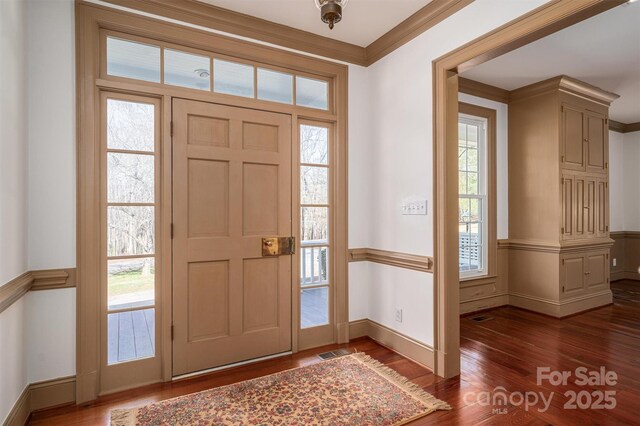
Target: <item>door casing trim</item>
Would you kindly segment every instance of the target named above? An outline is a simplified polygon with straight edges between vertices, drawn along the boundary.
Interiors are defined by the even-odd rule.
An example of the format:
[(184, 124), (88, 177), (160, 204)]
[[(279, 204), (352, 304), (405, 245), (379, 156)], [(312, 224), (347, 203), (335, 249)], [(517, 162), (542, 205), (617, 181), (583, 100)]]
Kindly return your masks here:
[[(100, 91), (127, 93), (160, 98), (162, 110), (161, 137), (161, 208), (162, 223), (158, 225), (162, 243), (162, 261), (165, 266), (171, 266), (170, 238), (171, 214), (171, 101), (176, 97), (291, 114), (294, 127), (302, 119), (334, 123), (335, 139), (334, 202), (336, 206), (334, 225), (334, 272), (335, 276), (334, 327), (337, 344), (349, 341), (348, 329), (347, 170), (347, 96), (348, 70), (347, 66), (245, 41), (79, 1), (76, 7), (77, 153), (77, 325), (76, 365), (77, 373), (76, 404), (95, 400), (100, 393), (101, 348), (100, 327), (101, 320), (100, 263), (100, 178), (101, 169), (99, 160), (100, 136)], [(268, 65), (316, 75), (330, 79), (334, 95), (330, 102), (332, 111), (313, 111), (306, 108), (284, 105), (266, 106), (264, 102), (230, 98), (210, 93), (197, 94), (193, 90), (106, 78), (100, 72), (100, 53), (101, 33), (104, 29), (215, 52)], [(164, 267), (159, 284), (161, 341), (156, 342), (158, 356), (162, 357), (161, 380), (172, 380), (171, 359), (172, 348), (171, 337), (171, 267)], [(299, 326), (296, 320), (292, 337), (293, 348), (297, 351)], [(293, 311), (292, 320), (298, 319)]]
[(460, 374), (459, 315), (459, 285), (449, 285), (459, 282), (458, 257), (457, 201), (458, 197), (457, 154), (457, 132), (459, 73), (509, 52), (624, 3), (627, 0), (553, 0), (528, 13), (434, 60), (432, 65), (433, 81), (433, 140), (434, 206), (434, 257), (435, 261), (434, 284), (434, 330), (435, 372), (438, 376), (449, 378)]

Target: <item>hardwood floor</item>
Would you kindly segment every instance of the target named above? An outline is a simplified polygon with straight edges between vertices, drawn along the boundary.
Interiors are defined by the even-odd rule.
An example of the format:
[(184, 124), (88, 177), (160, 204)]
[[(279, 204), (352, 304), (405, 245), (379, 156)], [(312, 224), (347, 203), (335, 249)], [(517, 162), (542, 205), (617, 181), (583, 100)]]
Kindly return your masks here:
[[(367, 353), (395, 370), (437, 397), (450, 403), (454, 409), (449, 412), (439, 411), (416, 421), (411, 425), (428, 425), (438, 423), (462, 425), (515, 424), (521, 425), (640, 424), (640, 288), (640, 282), (621, 281), (612, 284), (615, 304), (561, 320), (510, 307), (504, 307), (481, 313), (489, 320), (476, 322), (473, 315), (461, 318), (461, 355), (462, 373), (460, 377), (446, 380), (434, 376), (429, 370), (414, 363), (366, 338), (355, 341), (348, 345), (330, 346), (184, 381), (154, 385), (105, 397), (85, 407), (66, 406), (33, 414), (30, 424), (72, 425), (87, 424), (108, 424), (110, 409), (133, 407), (321, 361), (315, 354), (339, 347), (346, 347)], [(564, 409), (564, 405), (569, 399), (564, 392), (601, 391), (615, 391), (616, 408), (612, 409)], [(596, 372), (601, 366), (618, 374), (616, 386), (577, 386), (575, 372), (579, 366)], [(537, 386), (537, 367), (548, 367), (552, 370), (572, 372), (566, 385), (553, 386), (547, 380)], [(501, 385), (511, 397), (511, 404), (503, 406), (483, 404), (482, 393), (493, 391)], [(541, 401), (526, 409), (516, 396), (530, 391), (529, 398), (533, 402), (533, 392), (542, 393), (547, 401), (553, 392), (547, 411)], [(585, 393), (581, 402), (587, 402)]]
[[(155, 317), (153, 308), (109, 314), (108, 318), (108, 363), (123, 362), (153, 356), (155, 349)], [(328, 292), (321, 288), (314, 288), (301, 291), (301, 323), (304, 328), (328, 323)]]

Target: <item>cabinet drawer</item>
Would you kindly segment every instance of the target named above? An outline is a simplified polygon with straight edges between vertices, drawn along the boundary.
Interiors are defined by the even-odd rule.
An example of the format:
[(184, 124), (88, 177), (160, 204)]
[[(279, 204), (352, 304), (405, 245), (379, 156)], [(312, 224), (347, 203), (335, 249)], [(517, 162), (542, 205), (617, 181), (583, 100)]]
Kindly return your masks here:
[(484, 284), (471, 286), (467, 287), (462, 287), (460, 290), (460, 301), (468, 301), (495, 295), (497, 292), (497, 288), (495, 283)]

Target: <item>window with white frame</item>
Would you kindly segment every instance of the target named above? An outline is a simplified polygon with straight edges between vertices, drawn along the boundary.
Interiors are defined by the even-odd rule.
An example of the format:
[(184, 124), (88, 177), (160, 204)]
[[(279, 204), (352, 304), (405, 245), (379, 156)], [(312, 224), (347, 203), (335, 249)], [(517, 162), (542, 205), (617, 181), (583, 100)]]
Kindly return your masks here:
[(460, 114), (459, 119), (458, 165), (459, 175), (459, 269), (461, 278), (485, 275), (487, 274), (487, 245), (488, 237), (487, 208), (488, 204), (487, 195), (487, 182), (488, 178), (487, 169), (486, 143), (487, 139), (487, 120), (483, 118)]

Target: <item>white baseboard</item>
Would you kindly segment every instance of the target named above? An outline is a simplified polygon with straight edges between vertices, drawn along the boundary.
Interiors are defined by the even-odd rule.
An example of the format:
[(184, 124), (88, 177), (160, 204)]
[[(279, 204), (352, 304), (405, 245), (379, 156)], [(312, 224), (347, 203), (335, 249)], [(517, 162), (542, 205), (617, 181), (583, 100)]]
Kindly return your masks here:
[(385, 326), (369, 319), (354, 321), (350, 323), (350, 330), (349, 334), (351, 339), (367, 336), (384, 346), (389, 348), (403, 356), (412, 360), (432, 370), (434, 369), (435, 363), (435, 357), (433, 348), (410, 337), (400, 333)]

